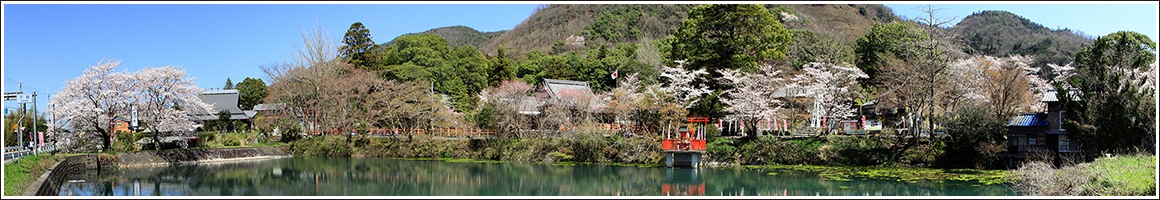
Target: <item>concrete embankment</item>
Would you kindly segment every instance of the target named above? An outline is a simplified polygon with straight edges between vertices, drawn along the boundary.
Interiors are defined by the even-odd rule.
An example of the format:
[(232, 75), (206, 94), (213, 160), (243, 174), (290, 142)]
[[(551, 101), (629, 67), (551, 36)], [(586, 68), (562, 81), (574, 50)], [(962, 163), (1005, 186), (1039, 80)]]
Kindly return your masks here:
[(278, 147), (249, 147), (245, 148), (213, 149), (180, 150), (117, 153), (117, 166), (124, 167), (143, 167), (162, 166), (180, 164), (190, 164), (220, 162), (228, 162), (241, 160), (258, 159), (287, 158), (292, 156), (284, 148)]
[(248, 147), (246, 148), (211, 149), (177, 150), (119, 153), (114, 155), (106, 154), (96, 154), (71, 156), (62, 161), (58, 162), (51, 167), (26, 189), (22, 196), (55, 196), (59, 194), (59, 190), (67, 177), (72, 171), (114, 167), (145, 167), (203, 163), (226, 162), (262, 159), (285, 158), (292, 157), (284, 147)]

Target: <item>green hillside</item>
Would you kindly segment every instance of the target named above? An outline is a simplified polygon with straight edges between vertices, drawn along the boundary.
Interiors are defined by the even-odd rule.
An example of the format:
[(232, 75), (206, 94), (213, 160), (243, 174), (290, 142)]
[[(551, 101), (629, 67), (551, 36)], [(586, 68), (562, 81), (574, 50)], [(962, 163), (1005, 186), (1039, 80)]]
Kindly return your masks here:
[(680, 21), (687, 17), (687, 12), (694, 6), (685, 4), (563, 4), (559, 5), (545, 5), (538, 7), (534, 14), (511, 30), (505, 32), (485, 45), (478, 48), (486, 54), (493, 54), (500, 45), (521, 52), (536, 51), (549, 52), (552, 45), (558, 41), (562, 41), (574, 35), (585, 37), (585, 46), (593, 43), (610, 45), (619, 42), (636, 42), (640, 40), (659, 39), (674, 32)]
[(1015, 54), (1037, 56), (1035, 66), (1042, 66), (1048, 63), (1063, 65), (1071, 62), (1075, 52), (1092, 43), (1094, 39), (1090, 36), (1086, 36), (1066, 28), (1053, 30), (1010, 12), (1002, 11), (982, 11), (966, 17), (952, 29), (957, 34), (960, 41), (964, 42), (968, 53), (975, 55), (1004, 56)]
[[(418, 33), (412, 33), (406, 34), (403, 36), (423, 34), (433, 34), (445, 38), (453, 46), (473, 46), (478, 47), (487, 43), (492, 39), (502, 34), (507, 31), (481, 32), (472, 28), (464, 26), (451, 26), (449, 27), (441, 27)], [(381, 46), (388, 46), (392, 45), (396, 42), (392, 39), (390, 42), (384, 43)]]

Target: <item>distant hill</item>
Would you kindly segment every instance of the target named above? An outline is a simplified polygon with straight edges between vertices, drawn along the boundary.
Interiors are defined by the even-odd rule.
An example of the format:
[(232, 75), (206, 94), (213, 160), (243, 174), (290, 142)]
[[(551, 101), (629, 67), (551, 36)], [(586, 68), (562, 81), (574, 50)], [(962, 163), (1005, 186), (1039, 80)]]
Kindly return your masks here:
[(1072, 30), (1066, 29), (1053, 30), (1015, 14), (1005, 11), (981, 11), (968, 16), (952, 28), (953, 32), (957, 34), (958, 38), (970, 47), (967, 53), (974, 55), (1005, 56), (1015, 54), (1036, 56), (1036, 61), (1032, 66), (1041, 67), (1049, 63), (1064, 65), (1072, 61), (1075, 53), (1082, 48), (1093, 43), (1094, 39), (1090, 36), (1086, 36)]
[(686, 19), (688, 11), (694, 6), (686, 4), (559, 4), (557, 5), (545, 5), (538, 7), (535, 13), (511, 30), (503, 33), (479, 49), (486, 54), (494, 54), (499, 45), (521, 52), (535, 51), (548, 52), (556, 41), (562, 41), (574, 35), (586, 37), (584, 41), (585, 45), (594, 43), (601, 44), (606, 44), (618, 42), (636, 42), (640, 40), (659, 39), (671, 34), (675, 31), (681, 20)]
[[(507, 31), (481, 32), (472, 28), (464, 26), (451, 26), (449, 27), (442, 27), (418, 33), (409, 33), (403, 35), (433, 34), (447, 39), (452, 46), (469, 46), (467, 45), (478, 47), (488, 43), (492, 39), (502, 34)], [(392, 39), (390, 42), (384, 43), (380, 46), (388, 46), (393, 45), (395, 41)]]

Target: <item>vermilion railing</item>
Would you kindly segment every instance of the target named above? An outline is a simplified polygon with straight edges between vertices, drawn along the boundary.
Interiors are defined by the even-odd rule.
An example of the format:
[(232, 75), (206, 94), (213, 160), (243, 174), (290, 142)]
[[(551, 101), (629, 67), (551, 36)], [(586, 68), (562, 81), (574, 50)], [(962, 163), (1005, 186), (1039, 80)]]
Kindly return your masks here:
[[(627, 131), (635, 131), (637, 127), (635, 125), (629, 124), (605, 123), (601, 123), (597, 124), (590, 125), (592, 130), (598, 130), (614, 132)], [(568, 131), (573, 130), (577, 128), (577, 126), (573, 124), (565, 124), (560, 126), (558, 130), (564, 131)]]
[[(487, 129), (469, 129), (447, 128), (440, 128), (436, 129), (344, 129), (329, 129), (322, 132), (329, 135), (358, 134), (365, 134), (375, 136), (407, 135), (414, 134), (421, 134), (442, 136), (449, 137), (469, 137), (489, 135), (494, 135), (497, 133), (493, 130)], [(312, 131), (313, 134), (317, 134), (320, 132), (316, 131)]]

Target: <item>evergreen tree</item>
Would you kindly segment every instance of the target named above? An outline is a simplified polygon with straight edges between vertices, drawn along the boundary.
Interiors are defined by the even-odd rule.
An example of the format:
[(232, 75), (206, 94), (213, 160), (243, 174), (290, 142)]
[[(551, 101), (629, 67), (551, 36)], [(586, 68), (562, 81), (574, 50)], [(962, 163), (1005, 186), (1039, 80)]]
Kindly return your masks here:
[(263, 80), (258, 78), (250, 78), (248, 77), (236, 86), (239, 91), (239, 96), (238, 105), (240, 109), (245, 110), (252, 110), (255, 105), (263, 103), (264, 99), (269, 93), (267, 90), (267, 87)]
[(497, 86), (501, 81), (513, 78), (515, 75), (513, 71), (513, 65), (511, 60), (506, 58), (505, 49), (501, 44), (498, 48), (497, 56), (492, 59), (491, 66), (491, 70), (488, 74), (488, 82), (489, 86)]
[(676, 42), (672, 44), (671, 53), (673, 60), (687, 60), (684, 66), (688, 71), (707, 69), (708, 74), (702, 75), (695, 83), (708, 85), (709, 89), (717, 92), (703, 96), (704, 101), (699, 101), (695, 107), (690, 110), (690, 115), (699, 116), (720, 117), (724, 115), (721, 104), (716, 97), (722, 91), (730, 89), (730, 85), (718, 83), (716, 80), (723, 76), (717, 71), (728, 69), (740, 69), (747, 72), (756, 71), (758, 61), (780, 59), (785, 58), (791, 35), (782, 25), (777, 18), (761, 5), (747, 4), (711, 4), (699, 6), (691, 10), (675, 34)]
[(230, 79), (231, 78), (227, 78), (227, 80), (224, 87), (221, 89), (226, 89), (226, 90), (230, 89), (234, 89), (234, 85)]
[[(1077, 143), (1089, 153), (1095, 153), (1113, 151), (1123, 152), (1139, 147), (1146, 152), (1154, 152), (1156, 136), (1155, 100), (1156, 84), (1155, 80), (1156, 54), (1156, 43), (1146, 36), (1138, 33), (1127, 31), (1120, 31), (1096, 39), (1094, 43), (1076, 53), (1074, 58), (1076, 74), (1068, 78), (1067, 83), (1079, 90), (1078, 92), (1057, 92), (1057, 98), (1063, 103), (1061, 108), (1064, 112), (1063, 120), (1069, 137), (1075, 139)], [(1058, 91), (1068, 91), (1061, 84)]]
[(377, 49), (378, 45), (374, 43), (371, 37), (369, 29), (366, 29), (361, 22), (354, 22), (345, 34), (343, 40), (343, 46), (340, 47), (341, 57), (348, 60), (348, 62), (359, 68), (373, 70), (381, 70), (382, 68), (378, 61), (379, 53), (374, 49)]

